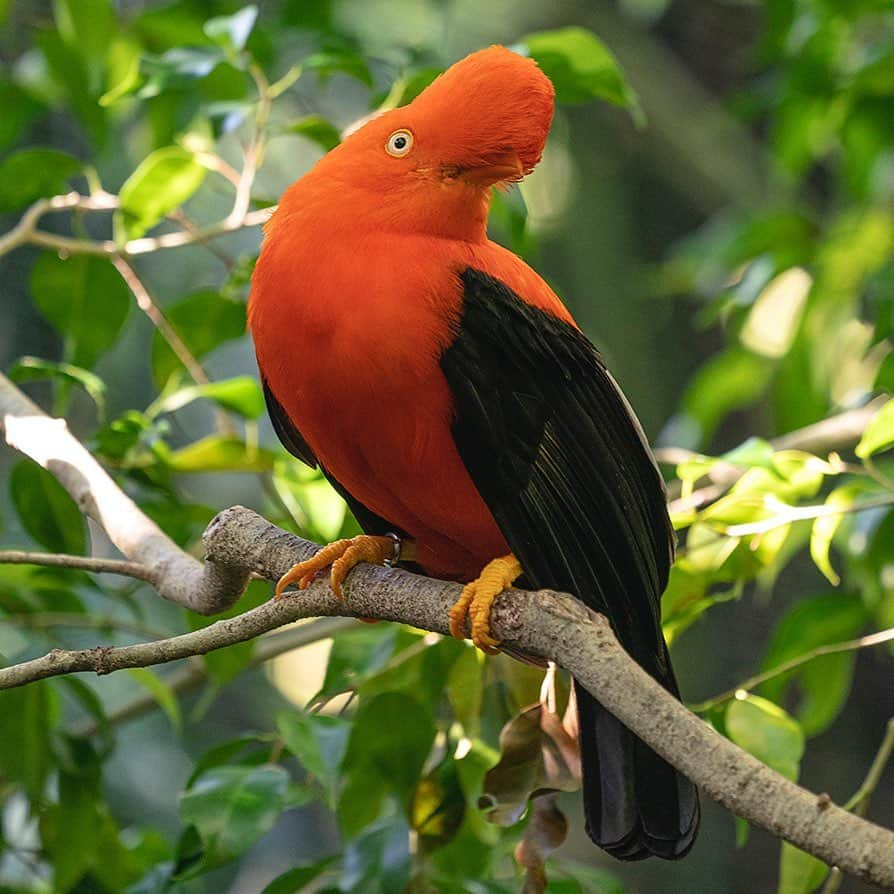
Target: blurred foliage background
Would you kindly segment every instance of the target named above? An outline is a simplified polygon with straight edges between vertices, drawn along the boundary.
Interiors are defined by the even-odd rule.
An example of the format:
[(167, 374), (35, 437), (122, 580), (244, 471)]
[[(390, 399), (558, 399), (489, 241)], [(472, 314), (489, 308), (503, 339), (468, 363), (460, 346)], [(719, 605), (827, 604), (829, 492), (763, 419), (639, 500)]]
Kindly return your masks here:
[[(894, 627), (894, 467), (884, 453), (894, 442), (894, 411), (884, 398), (862, 437), (806, 441), (805, 451), (769, 439), (860, 407), (894, 387), (894, 7), (889, 0), (651, 0), (537, 3), (532, 0), (272, 0), (253, 7), (226, 0), (0, 0), (0, 188), (1, 238), (0, 367), (70, 425), (163, 529), (192, 549), (215, 511), (239, 501), (279, 524), (320, 541), (357, 529), (318, 474), (285, 457), (265, 419), (243, 312), (265, 208), (354, 122), (381, 106), (402, 104), (462, 54), (497, 41), (533, 54), (557, 83), (560, 104), (543, 164), (520, 188), (496, 197), (492, 233), (544, 272), (603, 351), (665, 462), (682, 549), (663, 606), (683, 693), (708, 721), (775, 768), (844, 804), (859, 790), (894, 710), (890, 643), (860, 638)], [(505, 657), (486, 661), (468, 645), (392, 626), (329, 621), (215, 653), (179, 668), (47, 681), (0, 694), (0, 890), (37, 892), (382, 891), (503, 892), (522, 884), (512, 855), (524, 825), (491, 824), (475, 804), (485, 790), (502, 822), (517, 821), (533, 788), (574, 789), (573, 779), (544, 776), (541, 754), (550, 736), (525, 707), (538, 699), (540, 676)], [(702, 836), (687, 860), (671, 865), (613, 863), (585, 840), (576, 792), (557, 800), (569, 823), (567, 840), (548, 862), (549, 892), (721, 892), (866, 890), (706, 803)], [(61, 569), (0, 565), (0, 656), (9, 664), (56, 647), (122, 643), (168, 635), (208, 622), (158, 600), (148, 587)], [(3, 545), (103, 555), (110, 547), (47, 474), (8, 450), (1, 452)], [(868, 799), (849, 803), (882, 824), (894, 825), (891, 771)], [(521, 780), (499, 771), (500, 731), (505, 722), (525, 755)], [(55, 195), (55, 209), (20, 225), (25, 209)], [(269, 597), (268, 587), (254, 583), (239, 610)], [(561, 841), (561, 819), (546, 822)]]

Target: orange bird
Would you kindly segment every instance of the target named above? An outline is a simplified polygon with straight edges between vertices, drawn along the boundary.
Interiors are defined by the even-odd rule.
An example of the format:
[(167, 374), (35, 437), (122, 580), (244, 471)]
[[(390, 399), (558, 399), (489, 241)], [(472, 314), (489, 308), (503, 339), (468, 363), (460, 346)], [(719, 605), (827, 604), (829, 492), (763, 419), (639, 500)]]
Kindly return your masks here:
[[(327, 566), (337, 596), (345, 576), (359, 561), (413, 560), (430, 575), (469, 582), (449, 618), (452, 633), (461, 639), (468, 619), (474, 644), (489, 652), (498, 646), (489, 629), (490, 605), (512, 582), (569, 592), (609, 618), (623, 646), (659, 683), (679, 695), (661, 629), (659, 601), (674, 554), (663, 483), (633, 411), (590, 343), (545, 281), (518, 257), (487, 238), (491, 186), (520, 180), (540, 159), (553, 116), (554, 87), (533, 61), (496, 45), (457, 62), (407, 106), (388, 111), (350, 135), (287, 190), (269, 223), (253, 281), (248, 314), (270, 414), (279, 438), (296, 457), (322, 470), (353, 510), (366, 534), (330, 545), (283, 577), (276, 593), (295, 580), (302, 587)], [(696, 789), (579, 686), (577, 692), (587, 834), (618, 859), (681, 858), (694, 841), (699, 815)]]

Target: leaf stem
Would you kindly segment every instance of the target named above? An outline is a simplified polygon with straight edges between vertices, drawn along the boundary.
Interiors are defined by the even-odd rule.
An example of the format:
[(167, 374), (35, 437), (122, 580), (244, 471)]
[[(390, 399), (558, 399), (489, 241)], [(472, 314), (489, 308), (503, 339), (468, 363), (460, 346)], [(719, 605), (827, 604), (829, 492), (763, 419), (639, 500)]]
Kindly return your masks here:
[(736, 697), (739, 691), (749, 691), (766, 682), (822, 656), (877, 646), (894, 640), (894, 628), (890, 628), (852, 640), (820, 646), (773, 668), (745, 680), (735, 687), (708, 700), (689, 706), (693, 712), (702, 714)]

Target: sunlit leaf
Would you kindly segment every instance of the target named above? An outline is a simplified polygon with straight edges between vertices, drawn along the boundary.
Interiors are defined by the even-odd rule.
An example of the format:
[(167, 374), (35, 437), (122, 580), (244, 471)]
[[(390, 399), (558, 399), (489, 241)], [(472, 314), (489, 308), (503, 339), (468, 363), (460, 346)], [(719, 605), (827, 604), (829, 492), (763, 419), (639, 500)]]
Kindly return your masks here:
[(829, 493), (823, 505), (833, 513), (819, 516), (813, 523), (810, 542), (810, 554), (817, 567), (830, 582), (836, 586), (840, 583), (840, 577), (831, 564), (830, 549), (833, 538), (840, 525), (846, 511), (868, 488), (861, 482), (842, 485)]
[(894, 443), (894, 398), (885, 403), (873, 416), (870, 420), (855, 451), (858, 457), (866, 459), (879, 452), (889, 449)]
[(116, 238), (120, 243), (141, 236), (159, 222), (165, 215), (181, 206), (195, 193), (204, 179), (206, 170), (187, 149), (177, 146), (171, 146), (155, 151), (145, 158), (122, 186), (119, 195), (119, 207), (115, 214), (115, 230)]
[(171, 453), (166, 458), (166, 464), (175, 472), (255, 472), (272, 470), (276, 455), (265, 448), (250, 445), (237, 437), (210, 435)]
[(829, 868), (826, 864), (814, 857), (796, 848), (787, 842), (781, 844), (779, 882), (777, 894), (811, 894), (818, 889), (825, 879), (829, 872)]
[(798, 722), (777, 705), (763, 698), (749, 694), (744, 697), (732, 700), (728, 705), (725, 718), (727, 732), (731, 740), (769, 766), (789, 779), (797, 780), (800, 762), (804, 749), (804, 735)]
[(225, 409), (230, 410), (248, 419), (258, 419), (265, 410), (264, 396), (256, 379), (248, 376), (240, 376), (206, 384), (183, 387), (162, 398), (155, 406), (155, 412), (173, 412), (200, 398), (207, 398)]

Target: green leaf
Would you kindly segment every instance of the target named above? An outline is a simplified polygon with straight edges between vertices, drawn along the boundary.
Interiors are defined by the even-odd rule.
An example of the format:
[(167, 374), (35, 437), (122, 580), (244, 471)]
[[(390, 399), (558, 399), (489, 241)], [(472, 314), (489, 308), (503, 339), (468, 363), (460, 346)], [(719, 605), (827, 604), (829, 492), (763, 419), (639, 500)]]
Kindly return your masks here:
[(889, 449), (894, 443), (894, 399), (891, 399), (880, 408), (869, 421), (861, 439), (855, 450), (856, 455), (864, 460), (879, 452)]
[(327, 79), (334, 74), (339, 73), (352, 77), (369, 87), (373, 85), (372, 75), (365, 59), (357, 53), (347, 50), (328, 50), (313, 54), (305, 59), (302, 64), (305, 69), (316, 71), (323, 80)]
[(254, 5), (248, 5), (232, 15), (216, 17), (208, 20), (204, 26), (205, 34), (219, 45), (230, 51), (238, 53), (243, 50), (257, 19), (258, 7)]
[(182, 721), (179, 703), (176, 696), (170, 686), (157, 674), (147, 668), (138, 667), (128, 669), (128, 674), (149, 692), (166, 715), (174, 731), (179, 733), (182, 728)]
[(166, 464), (175, 472), (259, 472), (273, 469), (276, 456), (272, 451), (260, 447), (249, 445), (237, 437), (210, 435), (169, 454), (165, 459)]
[(183, 205), (196, 191), (204, 180), (206, 170), (187, 149), (177, 146), (170, 146), (153, 152), (143, 160), (122, 186), (119, 195), (120, 204), (114, 219), (116, 240), (120, 243), (137, 238), (154, 226), (167, 214)]
[(0, 80), (0, 106), (3, 110), (0, 120), (0, 150), (4, 150), (17, 140), (25, 129), (44, 109), (41, 103), (32, 97), (16, 84), (10, 81)]
[(312, 864), (294, 867), (276, 878), (264, 888), (261, 894), (295, 894), (302, 891), (313, 881), (318, 878), (333, 864), (335, 857), (328, 857)]
[(186, 386), (166, 396), (153, 405), (153, 415), (164, 412), (173, 412), (200, 398), (210, 399), (225, 409), (230, 410), (248, 419), (257, 419), (264, 413), (265, 405), (263, 394), (257, 380), (247, 375), (201, 385)]
[(29, 460), (22, 460), (13, 467), (9, 477), (10, 496), (24, 527), (31, 537), (51, 551), (60, 553), (83, 554), (86, 546), (86, 532), (84, 519), (76, 504), (65, 490), (50, 473)]
[(96, 405), (101, 420), (105, 415), (105, 400), (106, 386), (100, 377), (94, 373), (73, 364), (54, 362), (31, 356), (23, 356), (7, 372), (8, 377), (13, 381), (20, 383), (50, 378), (71, 385), (79, 385), (89, 395)]
[(55, 763), (51, 745), (51, 739), (59, 719), (58, 695), (47, 681), (40, 681), (24, 687), (11, 689), (3, 693), (0, 714), (0, 775), (10, 782), (21, 785), (34, 803), (41, 803), (45, 795), (45, 783)]
[(298, 119), (287, 126), (286, 132), (302, 136), (315, 143), (327, 152), (339, 144), (341, 140), (340, 132), (331, 122), (319, 115), (311, 114)]
[(0, 212), (8, 212), (22, 209), (39, 199), (69, 192), (67, 181), (82, 168), (81, 162), (66, 152), (47, 148), (28, 148), (11, 154), (0, 163)]
[[(204, 290), (192, 294), (165, 308), (165, 316), (196, 358), (201, 358), (224, 342), (239, 338), (245, 334), (246, 324), (245, 304), (225, 297), (213, 290)], [(179, 360), (157, 330), (153, 335), (151, 353), (153, 376), (158, 389), (162, 390), (173, 373), (183, 367)]]
[(781, 845), (779, 885), (776, 894), (811, 894), (818, 889), (825, 879), (829, 872), (829, 868), (825, 863), (786, 842)]
[(340, 780), (339, 770), (347, 748), (351, 724), (343, 718), (297, 711), (281, 712), (277, 718), (277, 727), (287, 747), (302, 764), (309, 774), (320, 782), (330, 808), (334, 809), (338, 784)]
[(396, 795), (405, 810), (433, 743), (436, 730), (432, 717), (415, 699), (400, 693), (385, 693), (362, 701), (354, 719), (346, 755), (342, 763), (347, 773), (346, 785), (339, 801), (338, 812), (342, 828), (349, 837), (375, 818), (382, 795), (388, 791)]
[(104, 259), (82, 255), (64, 259), (52, 252), (45, 252), (38, 259), (31, 274), (30, 287), (35, 305), (64, 340), (66, 358), (72, 364), (88, 369), (92, 367), (101, 354), (113, 345), (130, 311), (131, 301), (126, 285), (110, 263)]
[(853, 482), (832, 490), (823, 504), (831, 510), (841, 510), (829, 515), (819, 516), (813, 523), (810, 541), (810, 554), (817, 567), (834, 587), (840, 583), (840, 577), (832, 566), (829, 553), (832, 541), (844, 517), (844, 513), (861, 495), (866, 493), (868, 487), (862, 482)]
[[(777, 623), (766, 655), (761, 666), (762, 671), (768, 671), (824, 645), (850, 640), (858, 636), (867, 622), (867, 611), (859, 596), (838, 592), (823, 594), (797, 602)], [(816, 736), (832, 723), (843, 707), (849, 693), (854, 671), (855, 654), (846, 652), (818, 657), (799, 668), (763, 683), (759, 691), (768, 698), (779, 703), (786, 702), (792, 687), (796, 687), (799, 697), (796, 715), (806, 736)]]
[(455, 838), (462, 824), (466, 810), (466, 802), (459, 780), (456, 761), (448, 754), (440, 764), (418, 781), (412, 797), (409, 812), (410, 824), (419, 837), (419, 846), (423, 853), (433, 851), (443, 847)]
[(216, 767), (201, 776), (180, 796), (180, 816), (185, 825), (195, 825), (204, 847), (202, 872), (220, 865), (245, 852), (259, 838), (272, 827), (286, 805), (289, 782), (289, 775), (281, 766), (263, 765), (257, 767), (235, 766)]
[(557, 101), (564, 103), (583, 103), (599, 98), (631, 110), (637, 120), (642, 120), (642, 112), (635, 94), (627, 82), (616, 58), (598, 37), (586, 29), (574, 26), (526, 35), (521, 43), (555, 85)]
[(84, 57), (88, 64), (102, 60), (108, 48), (115, 26), (114, 14), (109, 0), (54, 0), (53, 5), (58, 32), (66, 42)]
[(797, 780), (800, 762), (804, 749), (804, 735), (798, 722), (777, 705), (763, 698), (749, 694), (742, 698), (737, 698), (730, 702), (726, 710), (725, 721), (728, 736), (731, 740), (766, 764), (791, 780)]

